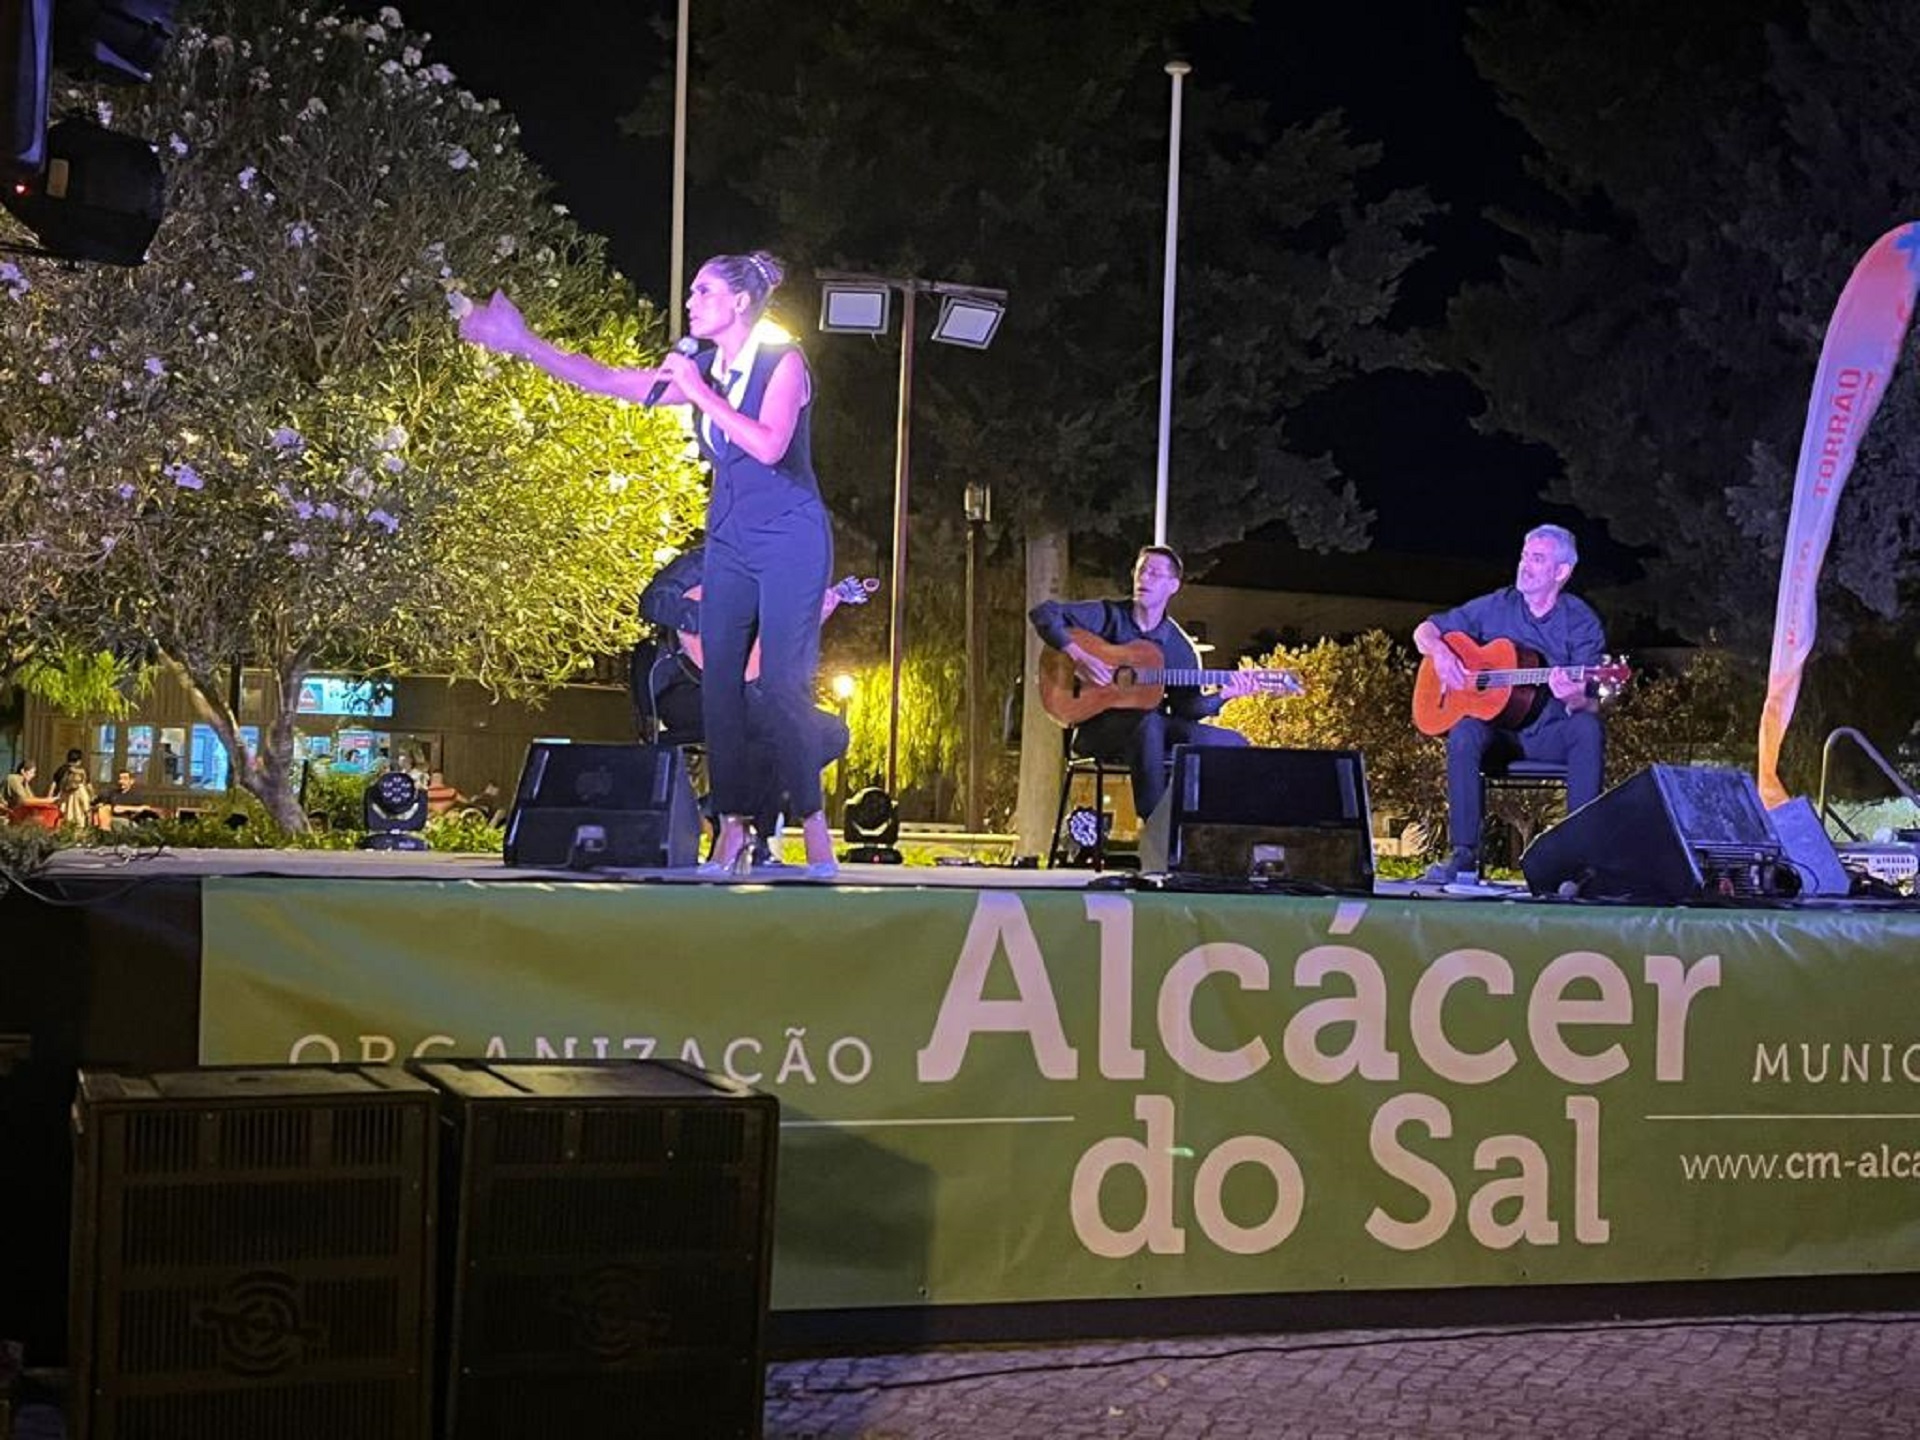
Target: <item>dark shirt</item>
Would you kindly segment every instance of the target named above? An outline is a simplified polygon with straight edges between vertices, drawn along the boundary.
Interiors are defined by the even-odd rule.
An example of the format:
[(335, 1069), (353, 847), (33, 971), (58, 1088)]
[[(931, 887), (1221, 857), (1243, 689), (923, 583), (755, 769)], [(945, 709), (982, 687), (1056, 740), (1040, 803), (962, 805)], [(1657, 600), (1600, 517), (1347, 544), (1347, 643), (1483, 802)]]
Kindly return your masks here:
[(682, 553), (657, 572), (639, 596), (638, 607), (642, 618), (655, 625), (668, 629), (698, 634), (699, 629), (699, 601), (687, 597), (687, 591), (700, 587), (704, 569), (704, 547), (697, 546)]
[[(1029, 620), (1044, 642), (1054, 649), (1063, 650), (1069, 641), (1068, 629), (1081, 629), (1115, 645), (1143, 639), (1156, 644), (1162, 655), (1162, 669), (1201, 669), (1193, 643), (1168, 613), (1152, 630), (1142, 630), (1135, 621), (1131, 598), (1122, 600), (1044, 601), (1031, 610)], [(1189, 686), (1167, 688), (1161, 709), (1185, 719), (1200, 719), (1218, 714), (1224, 703), (1222, 696)]]
[(1605, 650), (1604, 630), (1597, 614), (1580, 598), (1563, 592), (1545, 616), (1534, 616), (1517, 587), (1508, 586), (1428, 618), (1443, 634), (1462, 631), (1481, 644), (1504, 638), (1538, 652), (1545, 664), (1557, 667), (1598, 665)]

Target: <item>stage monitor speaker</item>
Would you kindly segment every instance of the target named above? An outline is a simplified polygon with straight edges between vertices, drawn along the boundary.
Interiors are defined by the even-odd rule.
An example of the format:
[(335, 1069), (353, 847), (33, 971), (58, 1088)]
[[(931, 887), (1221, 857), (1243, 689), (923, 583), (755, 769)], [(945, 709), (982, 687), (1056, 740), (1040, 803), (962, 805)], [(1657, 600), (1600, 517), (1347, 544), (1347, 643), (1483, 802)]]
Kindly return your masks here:
[(748, 1440), (761, 1434), (778, 1102), (735, 1082), (670, 1061), (538, 1062), (450, 1060), (410, 1062), (412, 1070), (444, 1093), (442, 1423), (445, 1440), (521, 1440), (530, 1435), (659, 1435), (684, 1440)]
[(1704, 898), (1762, 898), (1778, 893), (1783, 850), (1750, 774), (1727, 769), (1656, 764), (1609, 790), (1540, 835), (1522, 857), (1521, 868), (1533, 893), (1671, 903)]
[(423, 1440), (431, 1434), (432, 1231), (435, 1200), (437, 1093), (397, 1066), (305, 1065), (150, 1073), (82, 1069), (72, 1113), (75, 1159), (69, 1312), (74, 1434), (96, 1440), (336, 1440), (344, 1436)]
[(529, 748), (505, 832), (503, 857), (508, 865), (547, 868), (680, 868), (697, 863), (702, 825), (683, 749), (677, 746), (536, 741)]
[(1169, 787), (1147, 822), (1141, 837), (1141, 870), (1284, 888), (1289, 883), (1349, 892), (1371, 892), (1375, 879), (1364, 758), (1359, 751), (1181, 745), (1174, 748)]

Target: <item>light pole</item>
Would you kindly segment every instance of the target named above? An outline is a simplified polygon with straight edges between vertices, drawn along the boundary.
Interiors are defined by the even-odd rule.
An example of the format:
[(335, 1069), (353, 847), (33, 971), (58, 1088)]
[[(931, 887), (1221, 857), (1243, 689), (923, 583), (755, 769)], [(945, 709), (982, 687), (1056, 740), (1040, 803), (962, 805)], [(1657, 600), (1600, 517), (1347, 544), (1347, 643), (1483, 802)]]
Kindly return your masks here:
[(684, 246), (686, 123), (689, 53), (690, 0), (678, 0), (673, 138), (670, 259), (670, 341), (678, 341), (684, 330)]
[(968, 481), (964, 494), (964, 507), (967, 523), (965, 653), (966, 670), (964, 819), (969, 833), (979, 833), (984, 827), (984, 773), (982, 733), (983, 685), (985, 666), (984, 588), (980, 575), (980, 553), (985, 525), (991, 521), (991, 490), (987, 483)]
[[(843, 727), (847, 726), (850, 704), (856, 690), (856, 679), (849, 673), (841, 672), (832, 677), (831, 692), (835, 701), (839, 719)], [(846, 772), (847, 756), (844, 751), (835, 763), (834, 809), (843, 825), (847, 794), (847, 777)]]
[(1192, 71), (1189, 63), (1181, 59), (1168, 62), (1164, 68), (1171, 79), (1171, 103), (1163, 285), (1163, 314), (1156, 473), (1154, 544), (1167, 544), (1168, 494), (1179, 205), (1181, 127), (1184, 77)]
[(923, 279), (820, 270), (822, 305), (819, 329), (831, 333), (885, 334), (889, 328), (890, 301), (895, 292), (901, 294), (903, 318), (895, 436), (893, 551), (890, 572), (889, 639), (889, 706), (885, 785), (888, 796), (897, 796), (901, 676), (905, 646), (905, 580), (910, 490), (911, 410), (916, 329), (916, 298), (923, 293), (941, 296), (942, 306), (931, 339), (976, 350), (988, 348), (1005, 309), (1006, 291)]

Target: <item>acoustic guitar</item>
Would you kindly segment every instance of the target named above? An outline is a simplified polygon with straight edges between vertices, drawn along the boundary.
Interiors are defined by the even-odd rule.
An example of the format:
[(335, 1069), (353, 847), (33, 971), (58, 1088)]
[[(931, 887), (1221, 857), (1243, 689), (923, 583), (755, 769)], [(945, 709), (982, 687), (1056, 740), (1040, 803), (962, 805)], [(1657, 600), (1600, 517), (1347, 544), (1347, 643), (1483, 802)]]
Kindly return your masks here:
[[(848, 576), (825, 592), (822, 603), (821, 620), (825, 620), (840, 604), (864, 604), (880, 587), (879, 578)], [(686, 661), (697, 671), (704, 669), (703, 649), (700, 635), (697, 631), (677, 630), (676, 634)], [(751, 646), (747, 662), (745, 677), (748, 682), (756, 680), (760, 674), (761, 648), (757, 638)], [(685, 591), (686, 600), (699, 601), (702, 596), (702, 585), (693, 585)]]
[[(1443, 642), (1459, 657), (1469, 674), (1466, 688), (1444, 691), (1432, 656), (1423, 656), (1413, 691), (1412, 712), (1414, 726), (1427, 735), (1442, 735), (1464, 718), (1473, 717), (1507, 729), (1519, 728), (1534, 718), (1550, 693), (1547, 682), (1552, 669), (1537, 652), (1502, 637), (1482, 645), (1463, 632), (1449, 632)], [(1604, 657), (1599, 665), (1559, 667), (1578, 682), (1594, 681), (1610, 692), (1629, 680), (1631, 668), (1619, 657)]]
[(1144, 639), (1117, 645), (1078, 628), (1069, 630), (1069, 639), (1110, 667), (1114, 675), (1110, 684), (1094, 686), (1080, 675), (1064, 650), (1043, 647), (1039, 672), (1040, 700), (1045, 712), (1062, 726), (1073, 727), (1099, 714), (1115, 709), (1150, 710), (1160, 705), (1167, 687), (1220, 686), (1237, 677), (1252, 676), (1260, 693), (1297, 694), (1304, 688), (1294, 672), (1270, 669), (1164, 669), (1161, 647)]

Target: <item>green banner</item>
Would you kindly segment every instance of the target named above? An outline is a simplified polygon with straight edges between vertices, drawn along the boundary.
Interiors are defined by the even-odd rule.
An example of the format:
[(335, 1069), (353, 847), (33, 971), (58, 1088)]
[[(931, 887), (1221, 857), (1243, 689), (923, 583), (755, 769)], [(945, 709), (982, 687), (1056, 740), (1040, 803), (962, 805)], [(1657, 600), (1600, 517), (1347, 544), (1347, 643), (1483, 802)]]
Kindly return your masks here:
[(783, 1110), (774, 1304), (789, 1309), (1351, 1289), (1753, 1277), (1920, 1269), (1920, 1030), (1905, 1007), (1920, 913), (1624, 908), (1084, 892), (208, 879), (205, 888), (201, 1058), (208, 1063), (403, 1059), (415, 1055), (679, 1057), (777, 1094)]

